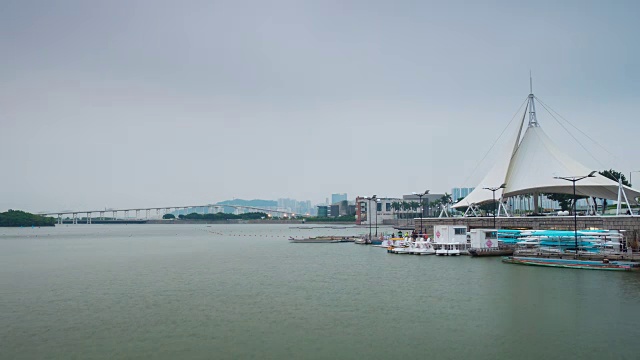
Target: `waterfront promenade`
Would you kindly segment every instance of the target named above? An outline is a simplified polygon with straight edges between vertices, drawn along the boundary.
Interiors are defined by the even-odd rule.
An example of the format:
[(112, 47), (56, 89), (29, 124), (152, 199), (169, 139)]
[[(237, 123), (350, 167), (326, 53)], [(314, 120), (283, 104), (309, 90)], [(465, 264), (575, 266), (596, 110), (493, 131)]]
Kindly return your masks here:
[[(626, 216), (583, 216), (577, 217), (577, 229), (600, 229), (621, 230), (629, 241), (637, 243), (640, 239), (640, 217), (624, 215)], [(502, 229), (528, 229), (551, 230), (574, 230), (574, 220), (573, 216), (531, 216), (529, 217), (496, 217), (496, 227)], [(431, 218), (415, 219), (412, 225), (418, 232), (421, 222), (426, 231), (426, 233), (433, 234), (433, 225), (466, 225), (469, 229), (480, 228), (493, 228), (493, 217), (444, 217), (442, 218)]]

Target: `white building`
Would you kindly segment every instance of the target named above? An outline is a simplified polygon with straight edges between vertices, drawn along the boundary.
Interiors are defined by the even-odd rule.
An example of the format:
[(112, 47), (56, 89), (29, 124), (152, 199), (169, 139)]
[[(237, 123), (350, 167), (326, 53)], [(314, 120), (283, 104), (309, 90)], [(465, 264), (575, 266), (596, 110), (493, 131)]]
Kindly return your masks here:
[(384, 197), (372, 199), (358, 196), (356, 199), (356, 224), (361, 225), (376, 224), (382, 224), (384, 220), (395, 219), (395, 212), (392, 206), (393, 202), (402, 202), (404, 199)]

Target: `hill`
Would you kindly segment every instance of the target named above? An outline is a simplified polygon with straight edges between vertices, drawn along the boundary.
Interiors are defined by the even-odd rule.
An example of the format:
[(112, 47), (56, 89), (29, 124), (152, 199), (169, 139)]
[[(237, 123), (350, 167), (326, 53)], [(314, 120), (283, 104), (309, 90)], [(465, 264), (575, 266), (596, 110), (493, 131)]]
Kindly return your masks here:
[(17, 210), (7, 210), (9, 211), (0, 214), (0, 227), (12, 227), (45, 226), (55, 226), (56, 219), (49, 217), (45, 217)]

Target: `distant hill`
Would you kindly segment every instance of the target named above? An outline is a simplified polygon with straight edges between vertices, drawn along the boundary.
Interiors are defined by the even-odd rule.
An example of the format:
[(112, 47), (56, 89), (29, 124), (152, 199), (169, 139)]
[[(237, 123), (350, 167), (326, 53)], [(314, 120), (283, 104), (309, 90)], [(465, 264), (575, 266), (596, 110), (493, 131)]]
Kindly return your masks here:
[(243, 206), (264, 207), (262, 208), (271, 207), (277, 207), (278, 202), (273, 200), (263, 200), (257, 199), (251, 200), (235, 199), (233, 200), (227, 200), (219, 202), (215, 205), (230, 205)]
[(51, 217), (46, 217), (29, 213), (23, 211), (15, 210), (7, 210), (9, 211), (0, 214), (0, 227), (18, 227), (41, 226), (55, 226), (56, 219)]

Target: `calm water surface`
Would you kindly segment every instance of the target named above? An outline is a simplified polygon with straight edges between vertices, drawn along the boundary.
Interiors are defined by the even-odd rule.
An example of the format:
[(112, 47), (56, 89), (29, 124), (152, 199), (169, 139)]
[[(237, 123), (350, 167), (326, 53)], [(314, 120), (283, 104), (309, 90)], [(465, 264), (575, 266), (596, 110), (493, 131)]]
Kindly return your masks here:
[(67, 225), (54, 228), (0, 229), (0, 359), (176, 358), (227, 359), (235, 358), (376, 359), (418, 358), (441, 359), (640, 359), (640, 274), (531, 267), (503, 264), (497, 258), (485, 259), (390, 255), (383, 249), (351, 244), (289, 244), (288, 235), (355, 234), (369, 229), (293, 229), (288, 225)]

